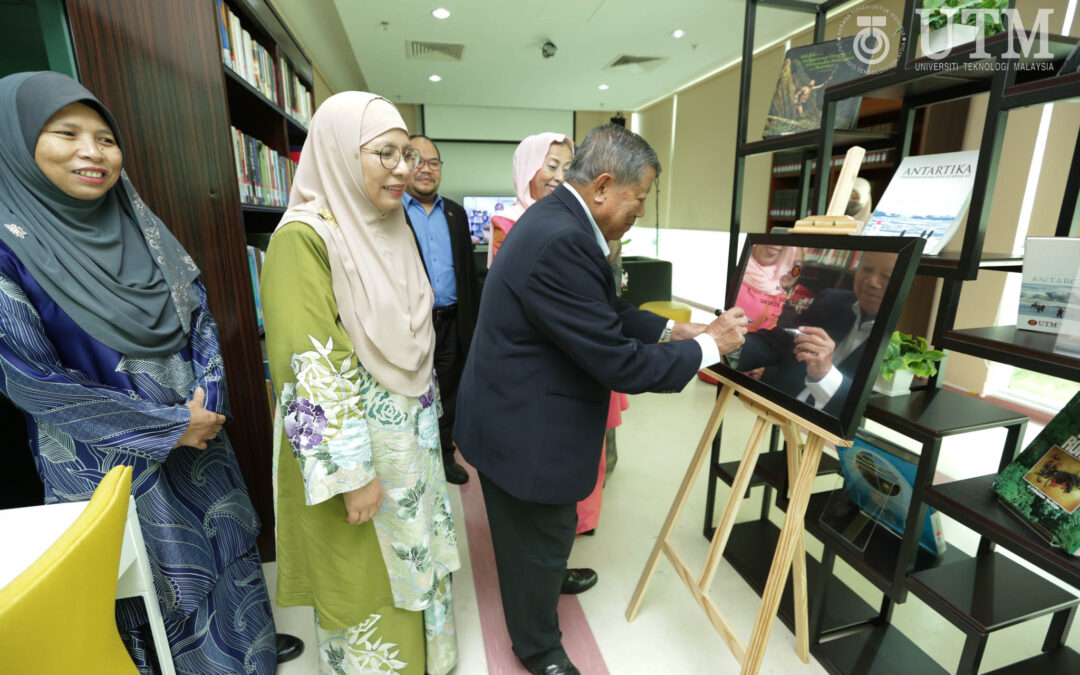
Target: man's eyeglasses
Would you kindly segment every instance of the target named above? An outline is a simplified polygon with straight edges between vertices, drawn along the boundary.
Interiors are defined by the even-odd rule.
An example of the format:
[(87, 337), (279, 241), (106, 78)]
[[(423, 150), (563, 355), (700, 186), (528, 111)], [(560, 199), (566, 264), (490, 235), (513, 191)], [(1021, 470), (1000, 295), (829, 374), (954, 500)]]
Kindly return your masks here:
[(439, 158), (425, 159), (421, 158), (417, 166), (417, 170), (427, 165), (431, 170), (438, 170), (442, 167), (442, 162)]
[(420, 151), (415, 148), (408, 148), (403, 151), (395, 145), (388, 145), (377, 151), (364, 148), (360, 148), (361, 151), (371, 153), (379, 156), (382, 166), (388, 170), (393, 170), (398, 166), (399, 162), (403, 161), (410, 172), (416, 170), (420, 162)]

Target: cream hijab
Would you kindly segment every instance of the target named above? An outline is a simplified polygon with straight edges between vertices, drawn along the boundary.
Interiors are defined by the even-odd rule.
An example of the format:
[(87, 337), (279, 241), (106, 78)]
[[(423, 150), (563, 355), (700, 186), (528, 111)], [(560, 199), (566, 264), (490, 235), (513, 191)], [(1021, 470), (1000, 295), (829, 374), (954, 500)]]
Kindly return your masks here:
[(378, 382), (394, 393), (415, 397), (427, 393), (431, 384), (435, 338), (432, 320), (433, 293), (401, 205), (384, 213), (375, 206), (365, 189), (359, 147), (391, 129), (408, 130), (400, 115), (389, 100), (365, 92), (342, 92), (327, 99), (314, 114), (294, 179), (287, 211), (278, 226), (299, 220), (319, 232), (328, 249), (333, 288), (341, 323), (352, 341), (359, 360)]

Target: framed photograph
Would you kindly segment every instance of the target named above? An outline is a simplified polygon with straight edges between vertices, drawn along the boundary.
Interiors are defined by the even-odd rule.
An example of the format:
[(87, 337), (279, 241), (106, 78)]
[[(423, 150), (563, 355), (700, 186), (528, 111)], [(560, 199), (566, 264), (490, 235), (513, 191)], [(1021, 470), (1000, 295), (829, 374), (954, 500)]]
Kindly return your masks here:
[(854, 438), (886, 348), (911, 285), (926, 240), (916, 237), (863, 237), (832, 235), (752, 234), (747, 237), (737, 272), (735, 306), (743, 308), (750, 320), (746, 343), (715, 367), (721, 374), (829, 433), (848, 439)]

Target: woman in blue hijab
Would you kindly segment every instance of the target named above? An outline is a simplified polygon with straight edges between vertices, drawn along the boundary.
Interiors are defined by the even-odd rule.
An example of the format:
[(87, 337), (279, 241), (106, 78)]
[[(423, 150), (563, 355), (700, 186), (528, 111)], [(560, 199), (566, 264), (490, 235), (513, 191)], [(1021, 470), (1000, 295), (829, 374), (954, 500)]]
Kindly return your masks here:
[[(273, 673), (275, 669), (275, 629), (255, 540), (259, 524), (222, 424), (228, 414), (224, 372), (217, 330), (196, 265), (156, 215), (143, 203), (122, 170), (122, 144), (113, 115), (86, 89), (65, 75), (42, 72), (14, 74), (0, 81), (0, 391), (26, 414), (30, 444), (48, 503), (87, 500), (108, 470), (119, 464), (134, 466), (132, 489), (177, 673)], [(129, 599), (117, 602), (117, 624), (140, 672), (153, 673), (153, 643), (142, 601)]]

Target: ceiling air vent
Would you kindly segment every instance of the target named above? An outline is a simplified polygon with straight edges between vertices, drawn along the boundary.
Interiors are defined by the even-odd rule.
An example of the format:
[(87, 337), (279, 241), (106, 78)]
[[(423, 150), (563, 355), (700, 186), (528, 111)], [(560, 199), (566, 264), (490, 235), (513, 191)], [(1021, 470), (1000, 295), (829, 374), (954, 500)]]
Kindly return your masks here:
[(465, 45), (461, 44), (418, 41), (406, 41), (406, 58), (413, 60), (456, 61), (461, 61)]
[(667, 60), (667, 57), (647, 56), (619, 55), (604, 68), (608, 70), (617, 70), (643, 73), (653, 70)]

